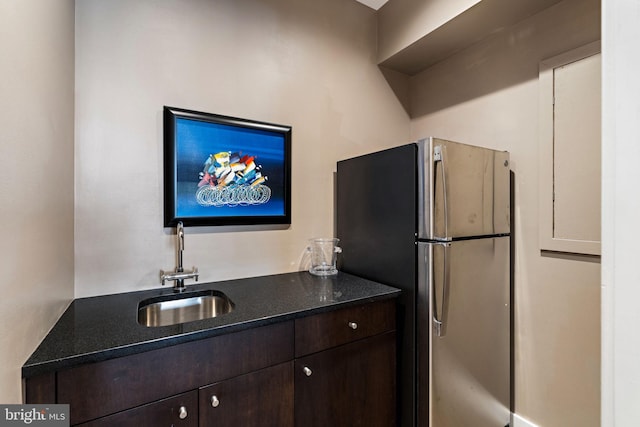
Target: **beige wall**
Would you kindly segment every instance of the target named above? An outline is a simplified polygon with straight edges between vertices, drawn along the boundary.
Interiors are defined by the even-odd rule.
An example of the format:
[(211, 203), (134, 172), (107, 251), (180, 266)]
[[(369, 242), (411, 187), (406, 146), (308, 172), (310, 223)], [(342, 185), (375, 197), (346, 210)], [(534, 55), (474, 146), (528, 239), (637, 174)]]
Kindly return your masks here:
[(597, 259), (540, 253), (538, 242), (538, 65), (540, 61), (600, 38), (600, 6), (598, 0), (566, 0), (561, 3), (447, 59), (414, 77), (410, 80), (412, 128), (412, 137), (432, 135), (510, 151), (515, 179), (515, 239), (516, 247), (515, 280), (516, 350), (515, 409), (518, 414), (540, 426), (599, 426), (600, 421), (600, 265)]
[(203, 282), (298, 270), (307, 237), (333, 235), (333, 176), (336, 160), (409, 140), (409, 119), (375, 64), (376, 50), (376, 20), (374, 11), (352, 0), (248, 0), (244, 1), (162, 0), (85, 0), (77, 2), (76, 53), (76, 236), (75, 293), (77, 297), (159, 287), (159, 270), (175, 267), (174, 230), (162, 228), (162, 105), (172, 106), (293, 125), (293, 199), (292, 224), (289, 229), (188, 228), (186, 234), (184, 260), (187, 267), (198, 266)]
[(0, 223), (3, 227), (0, 242), (0, 269), (2, 273), (0, 307), (0, 403), (21, 403), (21, 367), (73, 297), (73, 148), (74, 0), (54, 0), (43, 2), (39, 0), (0, 0), (0, 123)]
[(448, 22), (468, 9), (479, 3), (482, 0), (390, 0), (379, 10), (378, 17), (379, 21), (378, 62), (382, 62)]
[[(294, 126), (294, 196), (293, 225), (288, 230), (187, 229), (185, 262), (200, 267), (204, 281), (296, 270), (308, 236), (332, 233), (332, 172), (338, 159), (393, 145), (428, 134), (511, 150), (516, 183), (517, 412), (542, 426), (599, 424), (599, 264), (583, 259), (541, 255), (537, 248), (537, 61), (599, 38), (598, 6), (595, 2), (570, 0), (441, 63), (411, 80), (412, 124), (373, 63), (375, 59), (375, 18), (370, 10), (349, 1), (316, 2), (295, 0), (245, 1), (111, 1), (85, 0), (78, 2), (76, 83), (76, 296), (85, 296), (157, 287), (158, 269), (174, 267), (174, 239), (162, 227), (161, 150), (161, 106), (165, 104), (289, 124)], [(1, 288), (6, 297), (0, 303), (0, 403), (20, 401), (19, 368), (73, 296), (73, 120), (73, 1), (0, 0), (0, 29), (2, 49), (0, 78), (2, 145), (0, 195), (5, 232), (0, 247), (3, 270), (9, 273)], [(54, 177), (56, 192), (41, 190)], [(38, 200), (23, 195), (37, 193)]]

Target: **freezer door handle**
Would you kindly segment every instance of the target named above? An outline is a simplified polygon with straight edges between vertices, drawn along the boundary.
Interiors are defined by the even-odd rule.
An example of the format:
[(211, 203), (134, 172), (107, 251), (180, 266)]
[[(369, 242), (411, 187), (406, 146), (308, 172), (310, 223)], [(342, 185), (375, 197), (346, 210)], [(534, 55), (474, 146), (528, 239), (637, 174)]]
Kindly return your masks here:
[(448, 226), (449, 213), (448, 210), (448, 197), (447, 174), (447, 170), (445, 157), (445, 148), (441, 145), (436, 145), (433, 150), (433, 171), (434, 175), (433, 184), (434, 187), (433, 192), (434, 203), (433, 204), (435, 210), (436, 189), (437, 181), (437, 169), (438, 171), (437, 163), (441, 163), (440, 172), (442, 185), (442, 214), (444, 236), (436, 236), (435, 225), (434, 223), (434, 240), (439, 241), (450, 241)]
[[(451, 244), (447, 242), (434, 244), (434, 250), (441, 246), (443, 257), (442, 262), (441, 287), (441, 293), (437, 292), (438, 281), (435, 273), (432, 281), (433, 287), (432, 293), (433, 309), (433, 328), (435, 336), (443, 338), (446, 334), (449, 300), (450, 278), (450, 261), (449, 252)], [(434, 254), (434, 262), (435, 260), (435, 252)], [(440, 299), (439, 304), (437, 299)]]

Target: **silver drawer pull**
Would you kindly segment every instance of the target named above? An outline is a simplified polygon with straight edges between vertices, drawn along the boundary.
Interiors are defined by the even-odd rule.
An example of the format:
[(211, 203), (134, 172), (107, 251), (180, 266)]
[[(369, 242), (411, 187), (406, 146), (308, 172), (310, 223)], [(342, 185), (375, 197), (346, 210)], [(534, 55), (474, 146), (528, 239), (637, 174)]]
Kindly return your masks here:
[(181, 406), (179, 409), (179, 417), (180, 419), (184, 419), (187, 418), (188, 414), (187, 410), (185, 406)]
[(304, 374), (308, 377), (312, 375), (313, 372), (312, 371), (310, 368), (305, 366), (303, 369)]
[(358, 328), (358, 324), (355, 322), (349, 322), (348, 325), (351, 329), (356, 330)]
[(220, 402), (216, 395), (213, 395), (211, 398), (211, 406), (215, 408), (219, 406)]

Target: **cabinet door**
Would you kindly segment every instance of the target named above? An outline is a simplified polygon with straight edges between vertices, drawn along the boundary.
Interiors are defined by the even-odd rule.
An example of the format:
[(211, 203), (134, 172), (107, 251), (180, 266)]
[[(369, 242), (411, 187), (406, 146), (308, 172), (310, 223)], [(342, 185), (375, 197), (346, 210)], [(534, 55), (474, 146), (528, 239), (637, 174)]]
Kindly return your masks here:
[(144, 426), (163, 427), (198, 427), (198, 413), (197, 390), (193, 391), (165, 399), (98, 419), (78, 425), (80, 427), (111, 427), (115, 426), (124, 427), (140, 427)]
[(292, 361), (281, 364), (200, 388), (199, 395), (200, 426), (223, 427), (229, 426), (258, 427), (293, 427), (293, 382)]
[(351, 427), (357, 426), (368, 427), (387, 427), (396, 426), (396, 332), (389, 332), (295, 360), (295, 426), (304, 427), (314, 426)]

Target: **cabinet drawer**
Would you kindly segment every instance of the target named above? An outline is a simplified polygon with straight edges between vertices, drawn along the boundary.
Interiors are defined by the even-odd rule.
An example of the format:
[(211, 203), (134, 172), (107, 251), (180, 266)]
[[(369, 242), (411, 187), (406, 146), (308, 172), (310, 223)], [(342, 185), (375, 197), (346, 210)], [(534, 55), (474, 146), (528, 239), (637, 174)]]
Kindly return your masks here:
[(193, 391), (135, 408), (79, 425), (79, 427), (111, 427), (115, 426), (124, 427), (138, 427), (143, 426), (166, 427), (198, 427), (198, 413), (197, 390)]
[(295, 351), (296, 357), (316, 352), (353, 341), (389, 331), (395, 330), (396, 319), (395, 308), (395, 299), (391, 299), (342, 309), (295, 320)]
[(228, 426), (257, 427), (293, 427), (294, 415), (293, 411), (294, 399), (293, 362), (289, 362), (247, 374), (201, 388), (199, 392), (200, 427), (224, 427)]
[(135, 407), (219, 381), (291, 360), (293, 356), (293, 322), (286, 322), (215, 337), (92, 364), (83, 365), (59, 372), (57, 376), (57, 403), (71, 404), (71, 424), (80, 423)]

